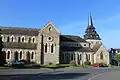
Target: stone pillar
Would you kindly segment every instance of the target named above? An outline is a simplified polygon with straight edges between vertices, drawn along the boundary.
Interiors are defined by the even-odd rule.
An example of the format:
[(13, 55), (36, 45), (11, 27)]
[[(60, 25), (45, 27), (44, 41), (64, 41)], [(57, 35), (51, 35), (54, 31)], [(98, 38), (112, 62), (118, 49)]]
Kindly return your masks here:
[(78, 56), (76, 52), (75, 54), (75, 58), (76, 64), (78, 64), (78, 60), (77, 57), (78, 59), (77, 55)]

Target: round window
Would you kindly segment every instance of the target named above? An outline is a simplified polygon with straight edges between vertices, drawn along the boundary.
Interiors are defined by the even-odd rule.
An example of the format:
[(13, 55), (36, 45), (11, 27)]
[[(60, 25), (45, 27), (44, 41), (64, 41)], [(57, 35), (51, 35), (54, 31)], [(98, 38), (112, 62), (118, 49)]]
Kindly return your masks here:
[(48, 41), (52, 41), (54, 39), (52, 37), (48, 37)]

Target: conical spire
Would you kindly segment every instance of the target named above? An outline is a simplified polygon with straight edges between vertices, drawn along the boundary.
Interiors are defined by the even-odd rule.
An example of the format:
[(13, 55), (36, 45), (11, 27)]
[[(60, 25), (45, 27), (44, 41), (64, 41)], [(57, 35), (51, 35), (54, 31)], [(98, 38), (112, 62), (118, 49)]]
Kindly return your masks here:
[(85, 32), (84, 38), (87, 39), (88, 39), (101, 40), (97, 32), (96, 31), (94, 26), (93, 25), (91, 13), (90, 12), (88, 22), (88, 26)]
[(92, 17), (90, 12), (89, 14), (88, 25), (89, 26), (93, 26)]
[(95, 30), (95, 27), (93, 25), (91, 13), (89, 13), (88, 20), (88, 28), (94, 28)]

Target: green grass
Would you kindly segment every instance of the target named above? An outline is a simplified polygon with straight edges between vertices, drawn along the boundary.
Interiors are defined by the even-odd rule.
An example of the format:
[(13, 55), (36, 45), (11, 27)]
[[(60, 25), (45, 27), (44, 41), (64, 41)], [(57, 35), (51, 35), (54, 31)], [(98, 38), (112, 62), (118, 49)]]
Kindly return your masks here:
[(120, 68), (120, 66), (116, 66), (110, 65), (109, 68)]
[(91, 66), (89, 65), (79, 65), (67, 64), (40, 64), (40, 66), (51, 67), (74, 67), (83, 68), (87, 68)]

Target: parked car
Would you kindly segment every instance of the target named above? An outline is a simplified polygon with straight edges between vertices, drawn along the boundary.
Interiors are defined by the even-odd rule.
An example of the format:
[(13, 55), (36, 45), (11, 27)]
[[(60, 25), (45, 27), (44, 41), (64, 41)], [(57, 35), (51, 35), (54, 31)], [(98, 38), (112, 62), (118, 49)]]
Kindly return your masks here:
[(95, 63), (91, 65), (94, 67), (108, 67), (107, 64), (101, 63)]
[(11, 67), (16, 67), (21, 68), (19, 67), (24, 67), (24, 62), (22, 62), (18, 60), (14, 60), (12, 61), (7, 64)]

